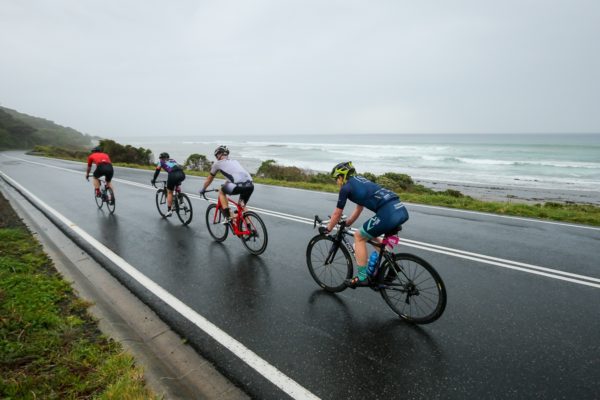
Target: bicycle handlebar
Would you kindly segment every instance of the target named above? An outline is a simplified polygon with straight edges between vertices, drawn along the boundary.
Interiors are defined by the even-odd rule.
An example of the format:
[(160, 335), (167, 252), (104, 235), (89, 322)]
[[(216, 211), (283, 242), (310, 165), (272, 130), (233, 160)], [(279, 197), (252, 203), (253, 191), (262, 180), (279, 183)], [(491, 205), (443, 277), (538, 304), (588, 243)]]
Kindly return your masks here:
[(218, 192), (218, 189), (210, 189), (206, 190), (201, 194), (204, 199), (208, 201), (210, 200), (206, 197), (205, 193), (206, 194), (208, 192)]

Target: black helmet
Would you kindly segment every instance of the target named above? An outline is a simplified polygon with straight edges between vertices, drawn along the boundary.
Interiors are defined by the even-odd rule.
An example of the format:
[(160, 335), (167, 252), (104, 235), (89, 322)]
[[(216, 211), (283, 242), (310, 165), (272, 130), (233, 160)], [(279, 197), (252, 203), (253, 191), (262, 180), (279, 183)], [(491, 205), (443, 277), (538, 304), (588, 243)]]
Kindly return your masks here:
[(353, 175), (357, 172), (353, 166), (351, 161), (346, 161), (348, 162), (343, 162), (336, 165), (332, 170), (331, 175), (332, 177), (337, 179), (338, 176), (342, 176), (344, 181), (346, 181), (348, 177)]
[(159, 155), (159, 159), (165, 158), (169, 158), (170, 157), (168, 153), (167, 152), (163, 152)]
[(101, 152), (102, 150), (103, 149), (99, 146), (95, 146), (95, 147), (91, 149), (91, 151), (92, 153), (97, 152)]
[(214, 152), (214, 156), (217, 157), (221, 154), (226, 154), (224, 155), (228, 156), (230, 152), (226, 145), (221, 145), (217, 147)]

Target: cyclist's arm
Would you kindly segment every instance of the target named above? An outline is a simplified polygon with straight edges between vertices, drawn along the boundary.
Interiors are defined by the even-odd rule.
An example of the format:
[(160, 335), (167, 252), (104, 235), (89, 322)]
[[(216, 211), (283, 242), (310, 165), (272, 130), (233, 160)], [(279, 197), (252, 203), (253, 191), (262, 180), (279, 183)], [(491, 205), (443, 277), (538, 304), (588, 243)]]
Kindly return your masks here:
[(362, 212), (364, 208), (365, 207), (361, 205), (357, 205), (355, 209), (351, 215), (347, 220), (347, 226), (351, 226), (358, 218)]
[(90, 176), (89, 175), (91, 168), (92, 163), (92, 159), (91, 154), (88, 158), (87, 165), (86, 174), (86, 178)]
[(206, 179), (203, 185), (203, 186), (202, 190), (206, 190), (210, 185), (214, 179), (214, 175), (209, 174)]
[(327, 230), (331, 232), (336, 225), (337, 223), (340, 219), (342, 215), (344, 209), (336, 208), (333, 213), (327, 227)]
[(161, 167), (160, 163), (156, 168), (154, 173), (153, 180), (153, 181), (157, 181), (156, 180), (160, 172), (162, 167)]

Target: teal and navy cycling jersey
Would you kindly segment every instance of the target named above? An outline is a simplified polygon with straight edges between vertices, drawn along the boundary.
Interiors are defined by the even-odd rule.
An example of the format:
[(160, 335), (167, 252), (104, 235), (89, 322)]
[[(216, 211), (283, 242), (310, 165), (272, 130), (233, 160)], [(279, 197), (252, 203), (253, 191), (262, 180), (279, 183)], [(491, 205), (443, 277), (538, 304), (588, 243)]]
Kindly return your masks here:
[(180, 165), (174, 160), (173, 159), (169, 159), (167, 160), (160, 160), (158, 161), (156, 169), (160, 171), (161, 168), (168, 172), (179, 169), (180, 170), (182, 169)]
[(337, 208), (343, 209), (345, 206), (348, 199), (357, 204), (363, 206), (372, 211), (376, 212), (385, 204), (393, 200), (398, 200), (399, 198), (395, 193), (378, 185), (359, 175), (356, 175), (349, 178), (347, 182), (342, 186), (340, 190), (337, 204)]

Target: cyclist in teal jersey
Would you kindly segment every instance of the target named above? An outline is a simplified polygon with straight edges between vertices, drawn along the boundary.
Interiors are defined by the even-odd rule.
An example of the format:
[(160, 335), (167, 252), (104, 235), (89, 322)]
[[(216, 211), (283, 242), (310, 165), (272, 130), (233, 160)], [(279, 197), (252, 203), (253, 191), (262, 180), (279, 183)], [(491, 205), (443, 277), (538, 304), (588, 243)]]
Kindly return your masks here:
[(408, 220), (408, 212), (395, 193), (357, 174), (351, 162), (338, 163), (332, 170), (331, 175), (335, 179), (340, 189), (337, 205), (327, 226), (320, 229), (321, 233), (328, 233), (334, 228), (341, 217), (348, 199), (358, 205), (347, 220), (347, 227), (353, 224), (358, 218), (365, 207), (371, 211), (375, 212), (374, 216), (367, 220), (360, 229), (355, 232), (355, 250), (357, 266), (357, 276), (347, 281), (347, 286), (354, 288), (358, 286), (367, 284), (367, 249), (366, 245), (367, 241), (387, 233), (397, 232), (403, 223)]
[(178, 187), (186, 177), (182, 167), (174, 160), (170, 158), (169, 153), (164, 152), (159, 155), (159, 161), (157, 164), (151, 184), (154, 186), (161, 169), (163, 169), (168, 172), (167, 185), (167, 201), (168, 211), (165, 217), (171, 217), (173, 212), (172, 211), (173, 191), (177, 185)]

